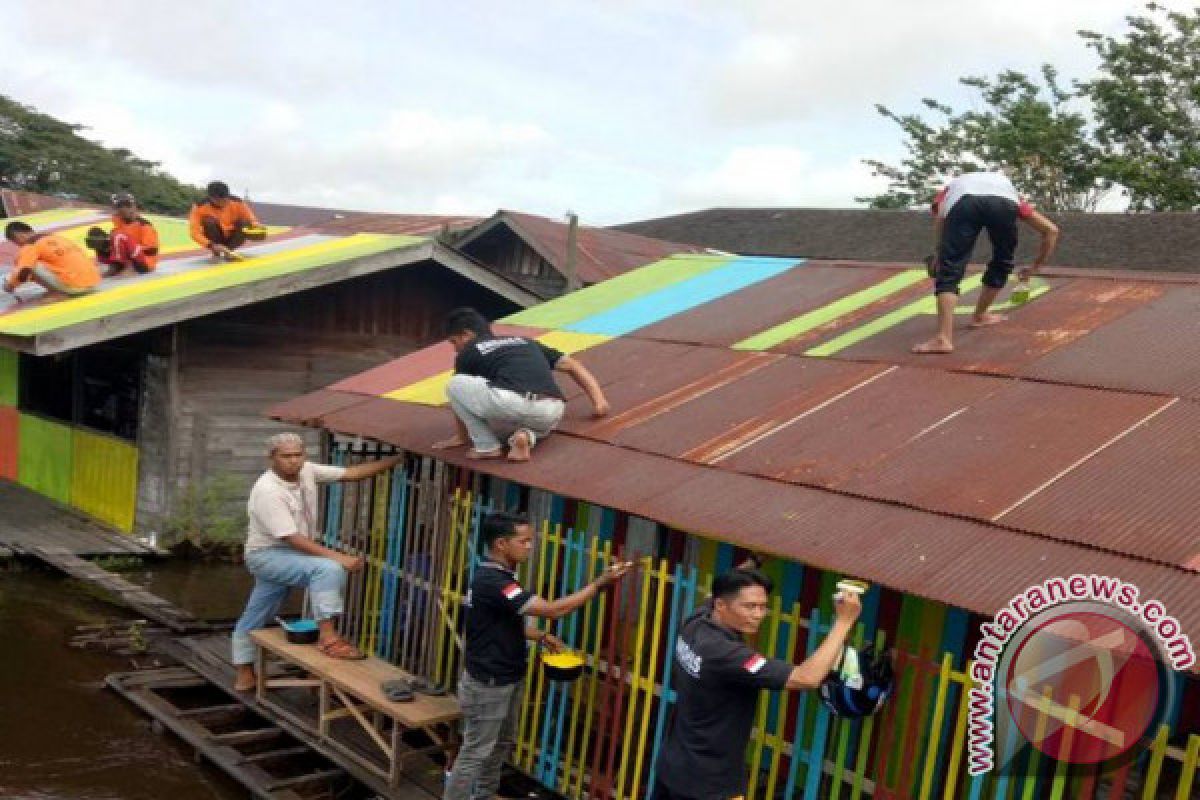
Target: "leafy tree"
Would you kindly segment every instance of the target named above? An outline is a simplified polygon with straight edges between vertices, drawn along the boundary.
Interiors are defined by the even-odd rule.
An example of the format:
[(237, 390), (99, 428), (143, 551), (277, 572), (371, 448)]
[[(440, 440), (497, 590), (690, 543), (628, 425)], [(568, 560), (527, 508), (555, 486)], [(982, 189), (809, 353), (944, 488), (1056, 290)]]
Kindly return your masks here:
[(1101, 60), (1098, 77), (1079, 86), (1091, 100), (1096, 121), (1095, 138), (1101, 150), (1105, 174), (1127, 190), (1131, 210), (1200, 210), (1200, 8), (1187, 13), (1169, 12), (1150, 2), (1144, 16), (1128, 16), (1129, 31), (1119, 38), (1081, 30), (1080, 35)]
[(141, 159), (125, 148), (107, 148), (82, 136), (83, 126), (64, 122), (0, 95), (0, 186), (106, 204), (114, 191), (131, 191), (146, 210), (177, 214), (184, 212), (200, 193), (198, 189), (182, 183), (163, 171), (158, 163)]
[(1042, 67), (1040, 84), (1021, 72), (1005, 71), (993, 78), (965, 77), (960, 83), (977, 91), (983, 101), (982, 110), (956, 111), (950, 106), (927, 97), (921, 102), (935, 119), (929, 122), (922, 114), (899, 114), (881, 104), (876, 106), (879, 113), (898, 124), (905, 135), (907, 155), (897, 166), (873, 158), (865, 161), (879, 175), (889, 179), (889, 191), (874, 197), (858, 198), (876, 208), (906, 208), (927, 204), (947, 178), (957, 173), (1005, 168), (1022, 194), (1045, 210), (1093, 210), (1110, 184), (1099, 172), (1099, 151), (1089, 138), (1087, 117), (1070, 106), (1074, 94), (1060, 84), (1056, 70), (1048, 64)]

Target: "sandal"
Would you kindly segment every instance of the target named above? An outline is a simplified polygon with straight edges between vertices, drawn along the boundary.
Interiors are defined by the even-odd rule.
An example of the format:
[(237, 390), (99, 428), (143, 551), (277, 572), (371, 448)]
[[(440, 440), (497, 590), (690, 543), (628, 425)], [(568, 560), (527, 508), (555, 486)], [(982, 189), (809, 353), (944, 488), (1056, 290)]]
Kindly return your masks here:
[(380, 685), (380, 689), (385, 696), (392, 702), (412, 702), (415, 698), (413, 688), (408, 681), (401, 679), (383, 681)]
[(416, 677), (411, 682), (412, 689), (418, 693), (429, 696), (437, 697), (446, 695), (446, 689), (422, 677)]
[(368, 657), (343, 637), (336, 637), (317, 644), (318, 650), (328, 657), (343, 660), (362, 660)]

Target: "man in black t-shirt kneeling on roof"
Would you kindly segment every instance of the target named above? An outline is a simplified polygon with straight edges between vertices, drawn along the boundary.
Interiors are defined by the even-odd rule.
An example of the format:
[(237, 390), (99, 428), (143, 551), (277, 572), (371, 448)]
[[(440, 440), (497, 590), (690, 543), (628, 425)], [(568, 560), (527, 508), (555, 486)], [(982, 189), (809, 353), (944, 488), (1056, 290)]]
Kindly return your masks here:
[(523, 684), (527, 665), (527, 641), (536, 641), (557, 653), (564, 644), (551, 634), (525, 624), (525, 616), (554, 620), (576, 610), (630, 571), (631, 562), (613, 564), (580, 590), (549, 602), (520, 585), (515, 569), (530, 557), (534, 531), (524, 516), (500, 512), (484, 516), (480, 529), (480, 539), (487, 552), (486, 560), (475, 569), (465, 601), (465, 627), (464, 668), (459, 677), (458, 696), (464, 719), (462, 744), (445, 787), (443, 800), (493, 800), (499, 785), (502, 766), (512, 755), (521, 708)]
[(557, 350), (525, 337), (494, 335), (487, 320), (473, 308), (459, 308), (449, 314), (446, 327), (447, 338), (456, 351), (455, 374), (449, 381), (446, 392), (457, 426), (456, 436), (433, 444), (436, 450), (472, 444), (467, 457), (478, 459), (498, 458), (503, 455), (503, 438), (509, 446), (508, 459), (514, 461), (528, 461), (537, 442), (555, 429), (561, 420), (565, 405), (563, 394), (552, 375), (554, 370), (569, 374), (591, 399), (594, 417), (608, 414), (609, 405), (595, 378), (581, 363)]
[(862, 608), (858, 595), (846, 591), (837, 596), (834, 623), (821, 645), (799, 665), (761, 655), (749, 646), (743, 637), (756, 634), (769, 609), (770, 578), (752, 569), (738, 568), (714, 579), (711, 601), (684, 622), (675, 644), (673, 683), (677, 695), (672, 726), (658, 758), (656, 780), (650, 800), (726, 800), (743, 797), (746, 789), (745, 753), (751, 734), (761, 689), (817, 689), (841, 657), (847, 638)]

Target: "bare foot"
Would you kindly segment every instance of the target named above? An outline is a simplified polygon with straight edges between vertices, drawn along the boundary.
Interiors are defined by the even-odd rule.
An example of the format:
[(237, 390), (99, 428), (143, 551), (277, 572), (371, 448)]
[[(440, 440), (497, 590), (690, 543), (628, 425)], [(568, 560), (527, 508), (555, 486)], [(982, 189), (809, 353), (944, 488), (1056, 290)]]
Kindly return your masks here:
[(979, 328), (986, 327), (1002, 323), (1007, 321), (1008, 317), (1004, 315), (992, 313), (987, 313), (980, 317), (974, 317), (971, 322), (969, 327), (974, 328)]
[(917, 345), (912, 348), (912, 352), (916, 354), (947, 354), (952, 353), (954, 349), (952, 343), (942, 337), (938, 336)]
[(430, 446), (435, 450), (450, 449), (464, 446), (468, 443), (456, 435), (452, 437), (435, 442)]
[(234, 690), (238, 692), (247, 692), (255, 689), (257, 682), (256, 675), (252, 667), (246, 666), (247, 667), (238, 666), (234, 686)]
[(511, 442), (511, 447), (508, 456), (508, 460), (516, 462), (526, 462), (530, 460), (531, 456), (531, 448), (529, 438), (525, 432), (521, 431), (513, 435)]
[(503, 452), (502, 448), (489, 451), (479, 451), (472, 448), (466, 452), (466, 457), (473, 460), (479, 460), (498, 459), (503, 456)]

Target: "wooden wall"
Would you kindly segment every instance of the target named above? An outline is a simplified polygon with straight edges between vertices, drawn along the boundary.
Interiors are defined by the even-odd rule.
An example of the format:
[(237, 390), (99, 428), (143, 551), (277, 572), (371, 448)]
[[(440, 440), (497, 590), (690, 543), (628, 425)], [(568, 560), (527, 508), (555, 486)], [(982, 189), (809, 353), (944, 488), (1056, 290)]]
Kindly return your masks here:
[(566, 290), (566, 278), (538, 253), (504, 225), (499, 225), (494, 229), (468, 244), (464, 249), (467, 254), (482, 262), (519, 285), (544, 298), (557, 297)]
[[(445, 313), (460, 305), (473, 305), (491, 319), (513, 312), (518, 307), (435, 264), (425, 264), (315, 290), (181, 324), (176, 334), (174, 364), (162, 379), (162, 394), (174, 414), (160, 425), (143, 415), (143, 449), (154, 435), (162, 438), (169, 453), (168, 480), (162, 487), (152, 487), (144, 474), (140, 506), (170, 508), (188, 484), (219, 477), (238, 486), (237, 502), (245, 503), (245, 492), (265, 467), (264, 439), (284, 427), (265, 418), (264, 411), (280, 401), (315, 390), (439, 340)], [(311, 442), (313, 456), (319, 452), (316, 432), (298, 430)], [(147, 381), (147, 393), (155, 392), (153, 381)]]

